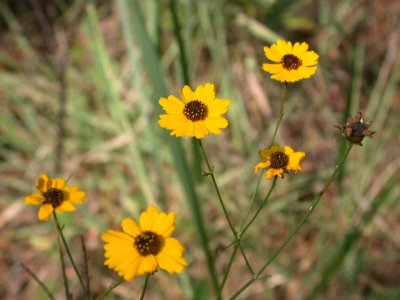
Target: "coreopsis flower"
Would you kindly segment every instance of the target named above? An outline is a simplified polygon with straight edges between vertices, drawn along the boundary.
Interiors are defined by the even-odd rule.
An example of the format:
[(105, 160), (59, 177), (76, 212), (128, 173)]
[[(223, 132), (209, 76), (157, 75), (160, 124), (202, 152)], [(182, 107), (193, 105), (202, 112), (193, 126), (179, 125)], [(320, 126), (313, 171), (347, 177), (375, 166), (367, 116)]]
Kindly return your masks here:
[(84, 191), (80, 190), (79, 186), (66, 187), (66, 179), (58, 178), (51, 179), (46, 174), (42, 174), (38, 180), (36, 187), (39, 192), (31, 194), (25, 197), (24, 203), (28, 205), (41, 205), (38, 212), (38, 218), (42, 221), (48, 221), (53, 212), (61, 214), (66, 212), (75, 210), (74, 204), (84, 204), (83, 200), (86, 194)]
[(266, 161), (261, 162), (256, 165), (254, 169), (256, 174), (260, 169), (265, 168), (270, 168), (266, 173), (266, 178), (270, 179), (275, 176), (278, 176), (283, 179), (284, 173), (288, 173), (288, 170), (292, 170), (296, 172), (302, 169), (300, 166), (300, 161), (307, 155), (303, 152), (295, 152), (292, 148), (288, 146), (280, 147), (279, 144), (275, 144), (269, 148), (260, 151), (260, 156)]
[(170, 273), (181, 273), (188, 262), (183, 258), (184, 248), (178, 240), (170, 237), (175, 228), (175, 223), (176, 213), (171, 213), (167, 214), (159, 211), (156, 207), (151, 205), (140, 217), (140, 225), (134, 220), (130, 218), (124, 219), (121, 223), (122, 231), (109, 230), (101, 235), (101, 239), (107, 244), (104, 245), (106, 262), (105, 260), (105, 265), (114, 270), (126, 280), (130, 280), (137, 276), (154, 273), (158, 267)]
[(214, 85), (209, 82), (204, 85), (199, 85), (194, 92), (187, 84), (179, 93), (183, 101), (172, 95), (167, 98), (160, 98), (159, 103), (167, 114), (160, 115), (159, 126), (173, 131), (170, 134), (179, 137), (187, 136), (200, 139), (211, 133), (218, 134), (222, 133), (220, 129), (228, 127), (228, 121), (221, 115), (227, 112), (231, 100), (216, 98)]
[(373, 122), (364, 122), (362, 118), (362, 112), (357, 112), (354, 119), (350, 115), (346, 124), (344, 123), (337, 125), (333, 125), (340, 130), (342, 134), (349, 142), (362, 146), (362, 140), (367, 136), (372, 137), (375, 132), (370, 130), (369, 129)]
[(274, 74), (270, 78), (283, 82), (294, 82), (311, 76), (316, 73), (319, 55), (313, 51), (307, 51), (308, 47), (309, 47), (307, 43), (303, 42), (301, 44), (297, 42), (292, 46), (292, 43), (281, 40), (277, 40), (277, 44), (273, 44), (271, 47), (264, 47), (265, 56), (274, 63), (264, 63), (262, 67), (264, 71)]

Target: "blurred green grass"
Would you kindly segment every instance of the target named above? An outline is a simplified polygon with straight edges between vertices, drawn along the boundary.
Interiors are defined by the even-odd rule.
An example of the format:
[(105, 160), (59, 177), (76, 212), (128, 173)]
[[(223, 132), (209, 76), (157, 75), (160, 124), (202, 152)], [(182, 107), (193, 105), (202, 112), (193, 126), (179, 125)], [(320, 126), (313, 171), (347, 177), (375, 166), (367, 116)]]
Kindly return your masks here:
[[(396, 1), (260, 1), (177, 1), (176, 10), (184, 46), (178, 45), (168, 1), (58, 1), (40, 1), (55, 37), (51, 47), (29, 2), (1, 1), (0, 94), (0, 209), (1, 250), (0, 299), (47, 299), (39, 287), (18, 265), (23, 261), (59, 296), (63, 295), (54, 230), (51, 224), (38, 223), (35, 207), (23, 207), (22, 198), (33, 191), (38, 176), (44, 172), (54, 176), (71, 177), (70, 181), (88, 192), (87, 203), (75, 213), (61, 216), (67, 226), (66, 233), (79, 254), (79, 234), (85, 234), (89, 253), (93, 290), (100, 294), (117, 276), (103, 266), (103, 253), (99, 233), (108, 228), (117, 229), (123, 217), (137, 217), (147, 204), (156, 203), (160, 208), (178, 212), (176, 236), (183, 241), (190, 264), (183, 275), (171, 276), (161, 271), (155, 276), (149, 292), (156, 299), (210, 299), (213, 294), (203, 250), (208, 247), (216, 259), (215, 267), (220, 274), (229, 257), (230, 249), (222, 250), (232, 239), (210, 181), (198, 177), (198, 159), (190, 139), (171, 138), (157, 123), (160, 110), (158, 99), (178, 92), (185, 82), (185, 69), (193, 85), (211, 82), (216, 84), (218, 97), (232, 99), (228, 117), (231, 126), (221, 135), (208, 137), (204, 140), (227, 206), (238, 227), (250, 201), (257, 177), (251, 170), (259, 160), (258, 150), (268, 145), (275, 120), (281, 87), (262, 72), (263, 46), (274, 42), (278, 36), (293, 41), (306, 41), (321, 55), (317, 76), (290, 86), (283, 124), (277, 140), (307, 154), (302, 173), (281, 180), (270, 202), (245, 238), (244, 245), (254, 266), (261, 265), (280, 244), (309, 207), (311, 199), (320, 189), (345, 145), (333, 126), (360, 109), (377, 134), (354, 149), (336, 185), (331, 187), (308, 224), (266, 272), (270, 277), (256, 283), (243, 294), (243, 299), (397, 299), (399, 294), (400, 257), (399, 214), (399, 128), (400, 28), (397, 19), (400, 9)], [(54, 173), (58, 129), (59, 89), (57, 70), (63, 47), (67, 47), (67, 79), (66, 131), (61, 175)], [(234, 265), (225, 290), (227, 297), (250, 278), (243, 261), (238, 258)], [(139, 278), (118, 288), (114, 299), (130, 299), (133, 292), (140, 293), (143, 281)], [(66, 36), (80, 10), (84, 13), (77, 26), (77, 36), (70, 45), (66, 44)], [(203, 238), (198, 238), (204, 220), (207, 229), (208, 245)], [(197, 181), (196, 190), (188, 190), (185, 180)], [(257, 199), (261, 201), (269, 184), (264, 182)], [(183, 47), (187, 57), (187, 67), (183, 66), (180, 53)]]

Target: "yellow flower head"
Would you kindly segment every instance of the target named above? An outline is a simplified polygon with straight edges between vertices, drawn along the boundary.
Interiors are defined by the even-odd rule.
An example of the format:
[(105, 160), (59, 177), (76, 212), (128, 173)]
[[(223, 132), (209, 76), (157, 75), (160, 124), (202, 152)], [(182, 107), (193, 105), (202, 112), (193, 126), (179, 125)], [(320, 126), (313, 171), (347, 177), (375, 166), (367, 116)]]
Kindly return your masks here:
[(303, 152), (295, 152), (292, 148), (288, 146), (280, 147), (279, 144), (275, 144), (269, 148), (260, 151), (260, 156), (266, 160), (261, 162), (256, 165), (254, 169), (256, 174), (260, 169), (265, 168), (270, 168), (266, 173), (266, 178), (270, 179), (274, 176), (278, 176), (281, 178), (283, 178), (284, 173), (288, 173), (287, 170), (293, 170), (296, 172), (301, 169), (300, 165), (300, 161), (307, 155)]
[(265, 57), (276, 63), (270, 64), (266, 63), (262, 65), (263, 70), (272, 74), (271, 78), (283, 82), (294, 82), (311, 76), (316, 73), (319, 55), (313, 51), (307, 51), (309, 46), (306, 42), (300, 43), (296, 42), (293, 47), (291, 42), (287, 42), (279, 39), (276, 44), (274, 44), (270, 47), (264, 47)]
[(173, 131), (170, 134), (179, 137), (187, 136), (199, 139), (205, 137), (208, 133), (221, 134), (220, 128), (226, 128), (228, 125), (228, 121), (220, 115), (227, 112), (230, 101), (226, 99), (220, 99), (216, 98), (214, 85), (209, 82), (204, 85), (199, 85), (194, 92), (187, 84), (179, 93), (184, 102), (172, 95), (167, 98), (160, 98), (159, 103), (167, 114), (160, 115), (159, 126)]
[(130, 280), (137, 276), (154, 273), (158, 267), (165, 270), (170, 273), (178, 273), (182, 272), (187, 263), (183, 256), (184, 248), (177, 239), (169, 237), (175, 229), (175, 223), (176, 213), (167, 214), (159, 211), (156, 207), (151, 205), (140, 217), (140, 226), (135, 220), (128, 218), (124, 219), (121, 223), (123, 232), (120, 231), (110, 230), (102, 234), (101, 238), (106, 243), (104, 247), (106, 260), (105, 265), (114, 270), (126, 280)]
[(40, 194), (38, 193), (31, 194), (25, 197), (24, 203), (28, 205), (42, 205), (38, 212), (38, 218), (42, 221), (48, 221), (53, 212), (54, 211), (61, 214), (68, 211), (73, 211), (76, 209), (73, 204), (84, 204), (83, 200), (86, 194), (85, 192), (80, 190), (78, 186), (66, 187), (66, 180), (59, 178), (51, 179), (46, 174), (42, 174), (39, 179), (36, 187)]

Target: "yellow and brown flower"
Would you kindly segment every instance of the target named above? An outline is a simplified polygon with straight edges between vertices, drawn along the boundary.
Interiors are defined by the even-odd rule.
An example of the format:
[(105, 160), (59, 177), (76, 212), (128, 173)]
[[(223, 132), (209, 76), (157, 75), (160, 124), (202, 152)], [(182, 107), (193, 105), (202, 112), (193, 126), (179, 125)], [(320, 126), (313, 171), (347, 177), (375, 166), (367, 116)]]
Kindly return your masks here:
[(51, 179), (46, 174), (42, 174), (38, 180), (36, 188), (41, 193), (35, 193), (25, 196), (24, 203), (28, 205), (42, 205), (38, 212), (38, 218), (42, 221), (48, 221), (54, 211), (55, 212), (61, 214), (68, 211), (73, 211), (76, 209), (73, 204), (84, 204), (83, 200), (86, 194), (85, 192), (80, 190), (78, 186), (66, 187), (66, 179), (58, 178)]
[(266, 160), (261, 162), (256, 165), (254, 169), (256, 174), (260, 169), (265, 168), (270, 168), (266, 173), (266, 178), (270, 179), (275, 176), (278, 176), (283, 179), (284, 173), (288, 173), (288, 170), (292, 170), (296, 172), (302, 169), (300, 166), (300, 161), (307, 155), (303, 152), (295, 152), (292, 148), (288, 146), (280, 147), (279, 144), (275, 144), (269, 148), (260, 151), (260, 156)]

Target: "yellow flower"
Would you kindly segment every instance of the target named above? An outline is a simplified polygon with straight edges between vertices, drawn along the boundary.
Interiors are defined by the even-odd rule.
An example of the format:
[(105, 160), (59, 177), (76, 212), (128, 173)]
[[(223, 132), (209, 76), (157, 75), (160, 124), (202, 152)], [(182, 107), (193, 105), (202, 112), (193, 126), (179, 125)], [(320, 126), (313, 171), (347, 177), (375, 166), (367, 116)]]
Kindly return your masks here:
[(278, 176), (283, 178), (284, 173), (288, 173), (287, 170), (293, 170), (297, 173), (298, 170), (301, 170), (300, 161), (307, 155), (303, 152), (295, 152), (291, 147), (287, 146), (281, 148), (279, 144), (275, 144), (269, 148), (260, 151), (260, 156), (266, 160), (257, 164), (254, 169), (256, 174), (261, 168), (269, 168), (266, 174), (266, 178), (269, 179), (274, 176)]
[(263, 70), (272, 74), (271, 78), (283, 82), (294, 82), (311, 76), (316, 73), (319, 55), (313, 51), (307, 51), (309, 46), (306, 42), (300, 43), (296, 42), (293, 47), (291, 42), (287, 42), (279, 39), (276, 44), (274, 44), (270, 47), (264, 47), (265, 57), (276, 63), (270, 64), (267, 63), (263, 64)]
[(59, 178), (51, 179), (46, 174), (42, 174), (39, 179), (36, 187), (40, 194), (38, 193), (31, 194), (25, 197), (24, 203), (28, 205), (42, 205), (38, 212), (38, 218), (42, 221), (48, 221), (53, 212), (54, 211), (61, 214), (68, 211), (73, 211), (76, 209), (73, 204), (84, 204), (83, 200), (86, 194), (84, 191), (79, 190), (79, 186), (66, 187), (66, 180)]
[(104, 245), (106, 262), (105, 263), (109, 268), (113, 269), (126, 280), (130, 280), (137, 276), (154, 273), (158, 267), (165, 270), (170, 273), (178, 273), (182, 272), (187, 263), (183, 257), (184, 248), (177, 239), (169, 237), (175, 229), (175, 223), (176, 213), (167, 214), (159, 211), (156, 207), (151, 205), (140, 217), (140, 226), (135, 220), (128, 218), (124, 219), (121, 223), (123, 232), (120, 231), (110, 230), (102, 234), (101, 238), (106, 244)]
[(228, 125), (228, 121), (220, 115), (227, 112), (230, 101), (226, 99), (216, 99), (214, 85), (210, 83), (203, 85), (199, 85), (194, 92), (187, 84), (179, 93), (184, 102), (171, 94), (168, 98), (160, 98), (159, 103), (167, 114), (161, 115), (159, 122), (160, 127), (172, 130), (171, 135), (175, 135), (178, 137), (188, 136), (200, 139), (204, 137), (209, 133), (220, 134), (221, 132), (220, 128), (226, 128)]

